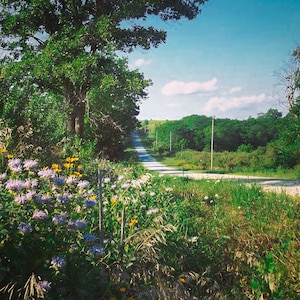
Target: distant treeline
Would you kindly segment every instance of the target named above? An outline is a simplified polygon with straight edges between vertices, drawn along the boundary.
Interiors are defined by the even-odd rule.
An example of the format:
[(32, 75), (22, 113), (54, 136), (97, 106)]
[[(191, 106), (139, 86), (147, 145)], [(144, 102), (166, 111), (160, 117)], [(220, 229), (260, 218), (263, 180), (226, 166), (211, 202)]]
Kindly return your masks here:
[[(268, 148), (268, 152), (276, 157), (277, 164), (286, 167), (293, 167), (300, 163), (299, 122), (298, 117), (293, 114), (289, 114), (283, 117), (282, 113), (275, 109), (270, 109), (264, 114), (262, 114), (255, 118), (250, 117), (245, 120), (227, 119), (214, 119), (213, 133), (214, 151), (219, 152), (227, 151), (234, 152), (250, 152), (262, 148)], [(141, 122), (141, 131), (146, 133), (146, 141), (150, 147), (157, 151), (162, 153), (168, 151), (176, 152), (188, 149), (199, 151), (210, 151), (211, 147), (212, 127), (212, 118), (201, 115), (191, 115), (175, 121), (166, 121), (162, 122), (145, 120)]]

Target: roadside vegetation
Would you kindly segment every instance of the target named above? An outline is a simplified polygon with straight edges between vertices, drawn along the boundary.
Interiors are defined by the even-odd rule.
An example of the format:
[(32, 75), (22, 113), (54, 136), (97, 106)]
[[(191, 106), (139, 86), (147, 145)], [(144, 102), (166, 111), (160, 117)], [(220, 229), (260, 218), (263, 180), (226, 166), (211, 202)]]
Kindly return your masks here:
[[(203, 116), (192, 116), (179, 121), (162, 121), (138, 123), (139, 103), (147, 97), (146, 89), (152, 84), (137, 70), (131, 70), (123, 54), (137, 47), (148, 49), (166, 41), (166, 32), (142, 22), (155, 16), (163, 21), (186, 19), (191, 20), (198, 16), (205, 1), (105, 1), (105, 5), (99, 5), (100, 1), (27, 1), (13, 0), (0, 3), (0, 45), (4, 55), (0, 61), (0, 299), (87, 300), (246, 299), (292, 299), (300, 299), (300, 237), (299, 198), (281, 194), (263, 192), (259, 186), (248, 186), (241, 182), (194, 180), (183, 178), (161, 177), (144, 169), (137, 161), (135, 152), (130, 144), (132, 131), (137, 129), (145, 133), (144, 144), (158, 157), (172, 159), (171, 163), (187, 169), (210, 171), (209, 150), (211, 131), (211, 119)], [(244, 121), (215, 119), (215, 171), (222, 172), (292, 172), (297, 179), (300, 173), (299, 68), (286, 76), (288, 115), (283, 117), (280, 112), (272, 109), (264, 115)], [(300, 47), (293, 54), (297, 67), (300, 60)], [(170, 132), (172, 132), (172, 148), (169, 152)]]
[[(187, 116), (180, 120), (159, 122), (150, 120), (142, 121), (139, 133), (146, 148), (158, 161), (175, 168), (204, 172), (231, 173), (287, 178), (300, 178), (300, 170), (299, 139), (298, 134), (299, 120), (292, 110), (285, 117), (277, 110), (272, 109), (256, 118), (250, 117), (246, 120), (214, 119), (214, 130), (212, 139), (212, 118), (197, 115)], [(213, 149), (211, 144), (213, 140)]]

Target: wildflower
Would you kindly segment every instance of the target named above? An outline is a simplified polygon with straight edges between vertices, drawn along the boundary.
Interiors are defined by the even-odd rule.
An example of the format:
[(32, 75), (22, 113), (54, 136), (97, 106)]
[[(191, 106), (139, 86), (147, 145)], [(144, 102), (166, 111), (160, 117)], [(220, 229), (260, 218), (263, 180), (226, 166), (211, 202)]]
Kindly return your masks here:
[(129, 223), (129, 227), (131, 227), (138, 223), (138, 220), (136, 219), (131, 219)]
[(185, 283), (186, 281), (184, 277), (179, 277), (179, 281), (182, 283)]
[(32, 227), (30, 223), (26, 223), (22, 222), (18, 227), (19, 232), (23, 234), (26, 234), (32, 232)]
[(13, 155), (11, 154), (7, 154), (7, 158), (10, 159), (14, 158), (13, 157)]
[(111, 296), (111, 298), (110, 296), (108, 300), (117, 300), (117, 298), (113, 296)]
[(68, 157), (64, 160), (67, 160), (65, 161), (71, 163), (74, 162), (79, 161), (79, 158), (77, 157)]
[(71, 163), (64, 163), (63, 165), (65, 169), (71, 169), (75, 166)]
[(153, 196), (151, 197), (155, 196), (155, 192), (150, 192), (150, 196)]
[(72, 175), (73, 177), (77, 177), (81, 178), (83, 176), (80, 172), (76, 171), (74, 171)]
[(63, 257), (55, 256), (54, 256), (51, 261), (51, 267), (55, 268), (53, 269), (58, 269), (64, 267), (66, 263), (65, 259)]
[(104, 255), (104, 251), (103, 247), (102, 247), (99, 245), (95, 245), (91, 247), (88, 251), (90, 253), (94, 255), (95, 256), (102, 256)]
[(53, 170), (49, 169), (43, 169), (38, 172), (38, 176), (42, 178), (55, 178), (55, 172)]
[(170, 187), (166, 187), (165, 191), (166, 190), (168, 192), (172, 191), (174, 189)]
[(111, 180), (111, 178), (107, 177), (105, 178), (104, 179), (104, 183), (109, 183)]
[(115, 198), (114, 196), (112, 199), (111, 197), (111, 202), (113, 205), (116, 204), (117, 200), (116, 196)]
[(83, 181), (79, 181), (77, 185), (78, 188), (83, 189), (87, 188), (89, 184), (89, 182), (85, 180), (81, 180)]
[(69, 200), (68, 196), (63, 195), (59, 194), (58, 194), (56, 198), (56, 201), (59, 203), (63, 204), (67, 204), (69, 201)]
[(24, 189), (24, 182), (20, 180), (16, 179), (11, 179), (13, 180), (8, 180), (6, 183), (6, 189), (9, 190), (15, 191), (19, 191), (23, 189)]
[(7, 175), (6, 173), (2, 173), (1, 175), (0, 173), (0, 180), (5, 180)]
[(64, 183), (64, 178), (63, 177), (59, 177), (54, 179), (54, 184), (58, 186), (62, 186)]
[(134, 300), (134, 297), (132, 296), (128, 296), (127, 295), (126, 300)]
[(66, 184), (71, 185), (77, 183), (77, 179), (72, 176), (69, 176), (66, 180)]
[(119, 290), (121, 293), (125, 293), (126, 292), (126, 288), (124, 287), (120, 287)]
[(126, 189), (130, 188), (130, 184), (129, 183), (125, 183), (121, 185), (121, 188)]
[(47, 218), (47, 215), (44, 211), (40, 210), (35, 210), (33, 214), (32, 218), (38, 220), (43, 220)]
[(38, 166), (38, 162), (35, 160), (25, 160), (23, 164), (23, 166), (25, 169), (29, 169), (36, 168)]
[(13, 167), (19, 166), (21, 164), (21, 160), (17, 158), (15, 159), (9, 159), (8, 164), (8, 165), (10, 168)]
[(121, 176), (118, 176), (118, 181), (120, 181), (124, 179), (125, 177), (123, 175), (119, 175)]
[(5, 147), (1, 147), (0, 149), (0, 153), (5, 153), (6, 152), (6, 148)]
[(96, 238), (97, 237), (93, 234), (86, 233), (85, 235), (84, 233), (84, 240), (87, 242), (95, 242)]
[(38, 283), (41, 289), (45, 292), (49, 291), (51, 288), (51, 282), (45, 281), (42, 281), (38, 282)]
[(76, 226), (74, 227), (81, 229), (85, 228), (88, 224), (86, 221), (82, 220), (76, 220), (74, 225)]
[(204, 200), (208, 200), (210, 198), (208, 196), (204, 196)]
[(68, 217), (68, 214), (65, 212), (61, 212), (60, 215), (54, 215), (52, 219), (52, 222), (57, 225), (61, 225), (65, 223)]
[(90, 208), (95, 206), (96, 205), (96, 201), (95, 200), (87, 199), (86, 199), (84, 203), (86, 207)]
[(16, 202), (19, 204), (24, 204), (26, 203), (28, 199), (27, 199), (26, 195), (17, 195), (14, 200)]
[(34, 197), (35, 201), (38, 203), (42, 204), (47, 202), (51, 200), (53, 198), (49, 195), (41, 195), (35, 194)]
[(155, 214), (159, 212), (159, 209), (157, 208), (155, 209), (150, 209), (145, 213), (148, 215)]
[(17, 165), (15, 166), (11, 166), (10, 168), (11, 172), (17, 173), (21, 173), (23, 170), (21, 165)]

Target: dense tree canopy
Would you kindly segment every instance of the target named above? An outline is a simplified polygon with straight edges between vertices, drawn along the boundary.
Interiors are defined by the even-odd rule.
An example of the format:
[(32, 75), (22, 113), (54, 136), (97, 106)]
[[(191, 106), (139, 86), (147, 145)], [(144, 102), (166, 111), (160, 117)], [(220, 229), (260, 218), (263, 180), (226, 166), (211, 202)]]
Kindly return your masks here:
[[(139, 111), (138, 101), (146, 97), (145, 89), (150, 83), (140, 74), (130, 71), (127, 65), (116, 55), (116, 51), (132, 51), (136, 46), (145, 49), (156, 47), (166, 39), (166, 32), (147, 25), (147, 18), (152, 15), (156, 16), (162, 20), (177, 20), (181, 18), (193, 19), (201, 12), (200, 7), (206, 0), (188, 1), (184, 0), (164, 1), (133, 1), (113, 0), (109, 1), (91, 0), (30, 0), (20, 1), (2, 1), (0, 5), (0, 47), (7, 53), (2, 60), (1, 83), (2, 94), (1, 99), (2, 108), (7, 112), (6, 106), (18, 106), (20, 111), (39, 90), (41, 95), (48, 93), (56, 95), (63, 100), (61, 108), (66, 114), (66, 126), (67, 132), (76, 134), (83, 138), (87, 107), (100, 109), (99, 114), (106, 120), (112, 116), (111, 111), (107, 111), (107, 102), (112, 101), (115, 107), (120, 106), (128, 116), (109, 121), (124, 130), (132, 128), (136, 121), (135, 117)], [(109, 76), (114, 77), (120, 84), (110, 85), (110, 91), (95, 92), (95, 88), (101, 89), (106, 83)], [(16, 98), (10, 93), (11, 88), (22, 92), (25, 88), (29, 93)], [(94, 99), (89, 99), (90, 95), (94, 95)]]

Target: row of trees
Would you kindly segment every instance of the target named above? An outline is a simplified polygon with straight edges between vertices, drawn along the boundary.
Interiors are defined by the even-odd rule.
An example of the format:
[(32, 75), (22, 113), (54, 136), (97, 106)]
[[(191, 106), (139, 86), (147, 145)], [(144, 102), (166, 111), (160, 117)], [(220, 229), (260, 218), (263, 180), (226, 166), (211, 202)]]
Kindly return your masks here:
[(241, 149), (250, 151), (260, 146), (265, 146), (271, 141), (275, 139), (283, 125), (286, 121), (278, 110), (274, 109), (270, 109), (267, 113), (262, 115), (257, 118), (250, 118), (246, 120), (218, 119), (213, 120), (210, 117), (198, 115), (192, 115), (177, 121), (168, 121), (158, 126), (151, 134), (152, 139), (155, 139), (155, 146), (164, 150), (168, 149), (171, 141), (173, 151), (179, 151), (183, 149), (191, 149), (199, 151), (209, 151), (211, 146), (212, 120), (214, 124), (214, 150), (219, 151), (235, 151)]
[[(132, 131), (138, 122), (136, 117), (139, 112), (139, 103), (147, 97), (146, 89), (152, 83), (136, 70), (130, 70), (126, 59), (121, 55), (138, 47), (145, 49), (156, 46), (166, 41), (166, 32), (147, 25), (144, 21), (150, 16), (156, 16), (164, 21), (172, 19), (177, 20), (181, 18), (193, 19), (201, 12), (200, 7), (206, 0), (183, 1), (179, 0), (170, 1), (76, 0), (71, 1), (59, 0), (17, 1), (2, 1), (0, 5), (0, 48), (5, 54), (0, 63), (1, 70), (0, 93), (0, 116), (14, 132), (13, 136), (17, 137), (17, 128), (30, 128), (32, 145), (45, 149), (56, 144), (64, 138), (76, 136), (82, 140), (94, 143), (97, 150), (114, 157), (118, 153), (126, 135)], [(14, 141), (14, 147), (20, 143), (20, 138)]]

